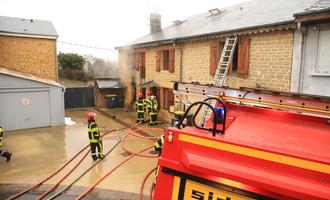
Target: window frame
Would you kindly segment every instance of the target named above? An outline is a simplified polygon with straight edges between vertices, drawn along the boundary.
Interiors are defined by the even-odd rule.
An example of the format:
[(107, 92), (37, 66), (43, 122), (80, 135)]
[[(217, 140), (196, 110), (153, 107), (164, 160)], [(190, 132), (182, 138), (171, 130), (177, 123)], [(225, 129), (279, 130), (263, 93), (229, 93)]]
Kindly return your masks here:
[[(319, 62), (320, 54), (321, 48), (320, 50), (321, 44), (321, 35), (320, 35), (322, 30), (320, 29), (325, 29), (326, 31), (330, 31), (330, 23), (326, 23), (328, 24), (320, 24), (318, 28), (317, 39), (317, 47), (316, 58), (315, 73), (313, 74), (318, 75), (330, 75), (330, 67), (329, 70), (321, 70), (320, 67)], [(330, 40), (330, 36), (328, 36), (329, 38)]]
[(162, 70), (164, 70), (169, 71), (170, 59), (170, 54), (169, 50), (162, 50), (161, 55), (162, 53), (162, 68), (161, 66)]

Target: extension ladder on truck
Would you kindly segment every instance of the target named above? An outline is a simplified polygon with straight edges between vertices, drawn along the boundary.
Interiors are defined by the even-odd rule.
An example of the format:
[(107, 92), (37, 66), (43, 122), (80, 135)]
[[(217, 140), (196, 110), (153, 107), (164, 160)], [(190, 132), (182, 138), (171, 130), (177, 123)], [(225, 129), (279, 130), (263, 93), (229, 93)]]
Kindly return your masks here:
[[(227, 75), (230, 67), (231, 61), (233, 57), (237, 42), (237, 36), (230, 36), (232, 37), (227, 37), (224, 46), (222, 53), (217, 66), (216, 72), (214, 76), (213, 83), (213, 85), (218, 86), (224, 86), (226, 82)], [(206, 118), (208, 118), (210, 114), (210, 109), (206, 108), (203, 113), (202, 118), (202, 124), (204, 124)], [(214, 105), (215, 104), (215, 100), (211, 100), (209, 104)]]

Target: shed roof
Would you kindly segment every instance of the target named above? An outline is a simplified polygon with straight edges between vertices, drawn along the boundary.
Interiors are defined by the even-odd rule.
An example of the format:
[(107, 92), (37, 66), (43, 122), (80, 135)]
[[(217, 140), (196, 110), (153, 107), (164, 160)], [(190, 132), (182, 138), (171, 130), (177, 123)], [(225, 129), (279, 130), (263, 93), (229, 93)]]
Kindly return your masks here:
[(51, 21), (40, 20), (32, 19), (16, 18), (14, 17), (0, 16), (0, 33), (15, 34), (31, 35), (32, 36), (38, 37), (46, 36), (55, 38), (59, 36), (58, 35)]
[(220, 8), (220, 14), (213, 15), (208, 12), (192, 16), (183, 21), (164, 28), (161, 31), (147, 35), (131, 42), (127, 46), (131, 45), (144, 44), (148, 43), (193, 37), (243, 30), (291, 23), (294, 19), (293, 14), (302, 12), (316, 2), (316, 0), (253, 0), (247, 2), (241, 3), (230, 7)]
[(102, 89), (110, 89), (123, 88), (125, 87), (121, 82), (119, 78), (100, 78), (96, 79), (96, 82), (99, 88)]
[(46, 84), (59, 87), (66, 88), (57, 82), (49, 79), (41, 78), (40, 77), (29, 74), (19, 72), (0, 67), (0, 74), (3, 74), (12, 76), (29, 80)]

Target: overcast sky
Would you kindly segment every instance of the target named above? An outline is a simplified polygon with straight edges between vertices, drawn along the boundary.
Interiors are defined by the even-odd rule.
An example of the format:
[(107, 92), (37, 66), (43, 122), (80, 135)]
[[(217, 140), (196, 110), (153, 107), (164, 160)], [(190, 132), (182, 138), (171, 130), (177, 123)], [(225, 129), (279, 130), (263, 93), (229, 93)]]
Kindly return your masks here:
[(117, 52), (113, 50), (101, 50), (65, 44), (59, 42), (65, 42), (109, 49), (114, 49), (114, 47), (122, 45), (149, 33), (149, 13), (156, 11), (162, 15), (162, 27), (168, 26), (176, 19), (182, 20), (192, 15), (202, 13), (214, 8), (220, 8), (235, 4), (247, 0), (0, 0), (0, 15), (5, 16), (49, 20), (53, 22), (59, 36), (57, 46), (59, 51), (66, 52), (72, 52), (82, 54), (89, 54), (108, 59), (117, 59)]

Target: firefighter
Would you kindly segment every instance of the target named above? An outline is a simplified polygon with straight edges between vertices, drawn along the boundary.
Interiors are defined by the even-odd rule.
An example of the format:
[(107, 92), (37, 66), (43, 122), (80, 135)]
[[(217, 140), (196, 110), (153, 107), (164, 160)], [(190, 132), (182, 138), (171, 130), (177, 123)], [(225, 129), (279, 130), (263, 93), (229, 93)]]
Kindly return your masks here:
[[(103, 156), (103, 151), (102, 138), (101, 138), (99, 129), (95, 120), (96, 116), (96, 113), (92, 112), (90, 112), (87, 114), (88, 122), (88, 134), (90, 142), (91, 152), (92, 158), (94, 161), (98, 159), (96, 158), (103, 159), (104, 155)], [(96, 151), (97, 148), (97, 153)]]
[(147, 92), (146, 98), (144, 99), (145, 105), (145, 111), (147, 112), (148, 116), (151, 110), (151, 103), (150, 96), (151, 98), (150, 94), (151, 94), (149, 90)]
[[(158, 153), (158, 156), (161, 156), (161, 154), (164, 142), (164, 138), (166, 130), (165, 128), (163, 134), (159, 137), (158, 138), (155, 142), (154, 145), (155, 151), (159, 152)], [(158, 165), (156, 170), (155, 172), (154, 181), (154, 185), (156, 184), (156, 180), (158, 175), (159, 169), (159, 165)]]
[(157, 124), (157, 117), (158, 103), (156, 97), (153, 95), (151, 95), (150, 100), (151, 104), (150, 107), (149, 118), (150, 122), (149, 120), (149, 125), (151, 125), (152, 126)]
[[(1, 157), (5, 157), (7, 162), (9, 162), (11, 158), (12, 154), (13, 153), (11, 153), (6, 150), (2, 150), (0, 149), (0, 155)], [(0, 147), (3, 145), (3, 130), (1, 126), (0, 127)]]
[(135, 104), (136, 104), (136, 109), (137, 115), (136, 122), (142, 122), (143, 124), (144, 120), (144, 114), (145, 106), (145, 102), (143, 98), (143, 94), (141, 93), (139, 93), (138, 98), (138, 99)]
[[(164, 134), (163, 134), (155, 141), (154, 146), (156, 152), (157, 150), (159, 157), (161, 154), (164, 142)], [(164, 132), (165, 134), (165, 130), (164, 128)]]

